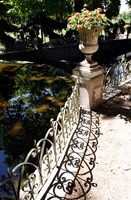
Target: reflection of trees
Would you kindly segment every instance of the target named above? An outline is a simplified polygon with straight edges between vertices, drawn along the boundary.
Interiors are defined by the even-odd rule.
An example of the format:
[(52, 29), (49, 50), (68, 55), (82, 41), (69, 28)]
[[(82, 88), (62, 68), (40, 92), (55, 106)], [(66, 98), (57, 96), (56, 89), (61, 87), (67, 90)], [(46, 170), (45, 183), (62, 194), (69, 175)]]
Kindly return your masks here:
[(14, 165), (24, 158), (27, 153), (33, 146), (34, 140), (38, 140), (44, 136), (50, 126), (50, 118), (56, 118), (59, 111), (59, 107), (64, 103), (68, 95), (71, 90), (71, 86), (72, 84), (70, 78), (65, 75), (64, 73), (57, 69), (55, 69), (49, 66), (29, 66), (25, 67), (22, 67), (19, 72), (16, 76), (15, 81), (14, 93), (12, 93), (12, 99), (10, 99), (10, 106), (3, 108), (3, 118), (1, 118), (0, 129), (0, 138), (1, 136), (0, 144), (0, 148), (7, 154), (6, 163), (10, 166)]

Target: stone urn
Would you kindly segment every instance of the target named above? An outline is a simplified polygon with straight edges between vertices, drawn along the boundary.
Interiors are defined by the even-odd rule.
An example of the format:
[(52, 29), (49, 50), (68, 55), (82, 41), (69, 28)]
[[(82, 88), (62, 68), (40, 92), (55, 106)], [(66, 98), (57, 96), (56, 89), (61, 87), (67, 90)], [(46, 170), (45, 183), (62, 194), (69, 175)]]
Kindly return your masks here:
[(96, 62), (92, 60), (92, 55), (97, 51), (99, 47), (98, 42), (98, 38), (102, 29), (103, 28), (95, 28), (92, 30), (86, 29), (84, 28), (79, 30), (79, 35), (80, 41), (79, 48), (81, 52), (85, 55), (85, 60), (81, 62), (73, 69), (73, 73), (72, 77), (75, 81), (79, 76), (80, 82), (80, 104), (81, 106), (89, 109), (90, 108), (91, 109), (95, 107), (102, 102), (103, 88), (103, 83), (104, 77), (103, 68)]
[(80, 41), (79, 48), (82, 53), (84, 53), (85, 57), (85, 59), (82, 63), (81, 61), (81, 65), (86, 65), (90, 67), (96, 66), (98, 63), (92, 60), (92, 55), (97, 51), (99, 47), (98, 42), (98, 38), (102, 29), (103, 28), (98, 27), (97, 29), (97, 27), (91, 30), (84, 28), (80, 29), (79, 31), (79, 35)]

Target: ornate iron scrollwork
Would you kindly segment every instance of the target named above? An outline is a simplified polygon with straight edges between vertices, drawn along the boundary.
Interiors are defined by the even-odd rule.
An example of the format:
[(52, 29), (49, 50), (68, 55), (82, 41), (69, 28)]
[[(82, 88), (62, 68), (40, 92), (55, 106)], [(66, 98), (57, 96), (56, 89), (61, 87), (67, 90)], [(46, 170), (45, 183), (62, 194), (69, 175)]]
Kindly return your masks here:
[(89, 190), (90, 190), (91, 186), (97, 186), (95, 185), (97, 184), (93, 183), (93, 178), (92, 171), (95, 166), (95, 162), (96, 158), (95, 153), (97, 149), (98, 140), (99, 134), (100, 136), (99, 123), (99, 117), (94, 113), (88, 110), (81, 109), (81, 113), (78, 125), (70, 141), (70, 143), (63, 159), (60, 166), (55, 178), (44, 195), (42, 199), (49, 200), (54, 200), (52, 199), (61, 200), (65, 200), (78, 199), (78, 200), (82, 197), (85, 197)]

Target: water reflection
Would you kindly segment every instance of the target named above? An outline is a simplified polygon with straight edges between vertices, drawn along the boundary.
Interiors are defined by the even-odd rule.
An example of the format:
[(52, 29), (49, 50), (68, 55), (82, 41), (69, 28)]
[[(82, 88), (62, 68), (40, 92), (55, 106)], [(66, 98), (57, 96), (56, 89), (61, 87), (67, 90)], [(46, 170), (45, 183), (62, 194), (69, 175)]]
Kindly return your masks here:
[(38, 141), (41, 137), (42, 139), (50, 126), (50, 118), (56, 118), (60, 108), (64, 103), (71, 92), (73, 83), (69, 75), (62, 70), (45, 65), (28, 65), (12, 70), (6, 69), (0, 73), (0, 147), (1, 153), (0, 155), (2, 163), (6, 163), (0, 165), (0, 177), (4, 173), (3, 168), (7, 166), (11, 167), (17, 164), (24, 159), (29, 150), (33, 147), (34, 140)]
[(0, 151), (0, 165), (1, 169), (0, 172), (0, 176), (1, 178), (3, 174), (6, 174), (6, 168), (8, 167), (4, 162), (6, 157), (3, 152), (4, 151)]

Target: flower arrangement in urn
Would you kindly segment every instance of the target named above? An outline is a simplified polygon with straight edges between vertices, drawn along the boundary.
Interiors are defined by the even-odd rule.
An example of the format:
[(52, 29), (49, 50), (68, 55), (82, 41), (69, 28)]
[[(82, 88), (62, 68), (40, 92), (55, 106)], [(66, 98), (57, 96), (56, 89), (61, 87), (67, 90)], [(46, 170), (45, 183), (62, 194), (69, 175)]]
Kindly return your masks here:
[(98, 8), (92, 11), (87, 10), (89, 9), (84, 8), (80, 11), (82, 12), (76, 12), (73, 16), (69, 17), (67, 26), (67, 30), (79, 30), (83, 28), (85, 28), (89, 30), (91, 30), (97, 27), (103, 27), (108, 24), (107, 21), (107, 17), (101, 12), (103, 12), (101, 8)]
[(98, 49), (99, 47), (98, 42), (98, 38), (102, 29), (104, 28), (104, 26), (108, 25), (108, 20), (101, 8), (98, 8), (92, 11), (87, 10), (89, 9), (84, 8), (80, 11), (82, 12), (76, 12), (73, 16), (69, 17), (67, 25), (67, 30), (77, 30), (79, 34), (80, 43), (79, 46), (80, 51), (85, 54), (86, 61), (91, 64), (89, 65), (91, 66), (95, 65), (96, 61), (95, 63), (92, 59), (93, 52), (94, 54)]

